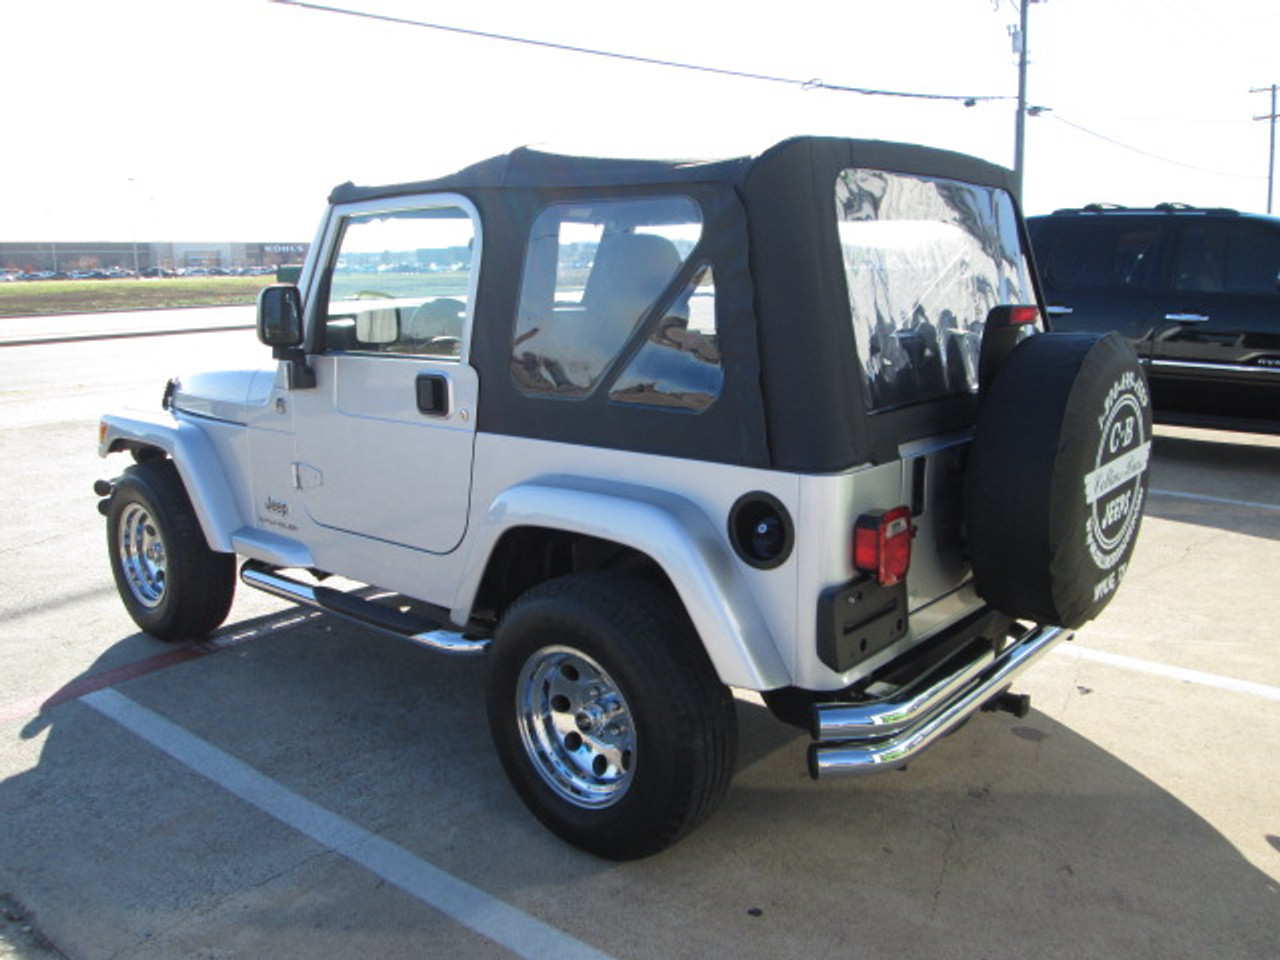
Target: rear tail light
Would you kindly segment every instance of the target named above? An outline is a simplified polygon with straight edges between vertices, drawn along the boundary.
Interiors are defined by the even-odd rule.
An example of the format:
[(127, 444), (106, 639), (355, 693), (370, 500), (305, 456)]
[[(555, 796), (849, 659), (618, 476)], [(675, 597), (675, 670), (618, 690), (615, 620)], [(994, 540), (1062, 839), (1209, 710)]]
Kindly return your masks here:
[(1023, 326), (1038, 323), (1040, 315), (1038, 307), (1032, 306), (1019, 305), (1010, 307), (1007, 323), (1010, 326)]
[(911, 542), (915, 532), (912, 525), (910, 507), (902, 506), (888, 511), (874, 511), (863, 514), (856, 522), (853, 535), (853, 565), (858, 571), (873, 576), (880, 585), (889, 586), (899, 583), (906, 577), (911, 562)]

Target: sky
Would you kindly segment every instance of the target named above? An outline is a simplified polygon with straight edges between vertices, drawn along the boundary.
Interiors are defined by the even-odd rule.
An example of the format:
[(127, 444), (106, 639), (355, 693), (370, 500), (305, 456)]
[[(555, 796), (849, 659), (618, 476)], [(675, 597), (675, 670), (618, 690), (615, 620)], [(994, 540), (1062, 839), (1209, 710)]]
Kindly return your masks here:
[[(521, 145), (588, 154), (704, 159), (755, 153), (788, 135), (819, 134), (923, 143), (1013, 166), (1018, 62), (1009, 31), (1018, 21), (1017, 0), (795, 0), (769, 4), (722, 0), (556, 0), (468, 0), (466, 4), (413, 0), (316, 0), (332, 6), (484, 32), (776, 78), (765, 80), (619, 60), (327, 12), (270, 0), (26, 0), (8, 5), (0, 26), (0, 131), (0, 241), (310, 241), (332, 186), (347, 180), (371, 184), (430, 178)], [(1266, 212), (1269, 144), (1272, 83), (1280, 84), (1280, 3), (1275, 0), (1041, 0), (1028, 7), (1028, 105), (1045, 109), (1026, 119), (1025, 213), (1102, 201), (1138, 206), (1174, 201)], [(873, 96), (829, 89), (838, 86), (983, 99), (976, 102)]]

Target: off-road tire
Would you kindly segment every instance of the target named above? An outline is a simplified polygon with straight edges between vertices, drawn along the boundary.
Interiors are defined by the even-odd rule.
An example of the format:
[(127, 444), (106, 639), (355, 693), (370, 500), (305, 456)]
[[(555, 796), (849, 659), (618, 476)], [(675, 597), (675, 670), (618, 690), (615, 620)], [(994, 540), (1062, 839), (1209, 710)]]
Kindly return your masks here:
[(721, 801), (733, 776), (737, 750), (737, 723), (733, 697), (716, 675), (683, 608), (670, 593), (637, 578), (594, 572), (560, 578), (532, 588), (507, 611), (496, 634), (488, 698), (489, 721), (499, 756), (516, 791), (535, 816), (559, 837), (599, 857), (616, 860), (637, 859), (662, 850), (703, 822)]
[(128, 468), (113, 490), (107, 512), (107, 540), (111, 568), (120, 595), (129, 614), (141, 630), (167, 643), (203, 638), (223, 623), (230, 609), (235, 589), (235, 555), (215, 552), (208, 545), (176, 467), (166, 458), (151, 458)]

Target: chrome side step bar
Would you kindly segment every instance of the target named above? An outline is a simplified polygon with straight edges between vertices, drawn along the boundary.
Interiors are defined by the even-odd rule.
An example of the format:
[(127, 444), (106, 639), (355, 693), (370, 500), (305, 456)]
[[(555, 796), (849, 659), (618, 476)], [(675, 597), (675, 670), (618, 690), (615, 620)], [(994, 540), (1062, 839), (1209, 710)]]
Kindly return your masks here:
[(314, 608), (383, 634), (409, 640), (438, 652), (456, 655), (472, 656), (485, 653), (491, 641), (487, 638), (467, 636), (458, 631), (440, 628), (437, 624), (351, 593), (301, 582), (285, 576), (271, 566), (248, 560), (241, 568), (241, 580), (247, 585), (306, 607)]
[(1038, 626), (996, 654), (982, 646), (944, 662), (939, 668), (884, 699), (855, 704), (823, 703), (815, 705), (812, 734), (816, 742), (809, 746), (809, 771), (815, 779), (831, 776), (868, 774), (901, 767), (1001, 693), (1018, 676), (1058, 641), (1070, 636), (1070, 631), (1060, 627)]

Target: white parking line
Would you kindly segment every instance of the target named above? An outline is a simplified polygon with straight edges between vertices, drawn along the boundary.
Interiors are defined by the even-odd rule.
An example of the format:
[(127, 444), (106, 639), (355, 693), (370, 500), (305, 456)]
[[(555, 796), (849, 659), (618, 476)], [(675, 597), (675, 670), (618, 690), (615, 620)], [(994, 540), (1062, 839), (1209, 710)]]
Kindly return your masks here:
[(1258, 683), (1158, 663), (1137, 658), (1090, 649), (1073, 643), (1057, 645), (1054, 652), (1067, 656), (1149, 674), (1262, 698), (1280, 702), (1280, 688)]
[(1280, 505), (1261, 502), (1219, 497), (1164, 489), (1153, 488), (1149, 490), (1149, 494), (1175, 498), (1193, 500), (1210, 503), (1271, 511), (1280, 512)]
[(168, 720), (109, 688), (84, 696), (81, 701), (143, 739), (183, 765), (271, 817), (354, 862), (472, 930), (528, 960), (611, 960), (608, 955), (538, 920), (421, 859), (401, 847), (337, 815), (290, 790)]

